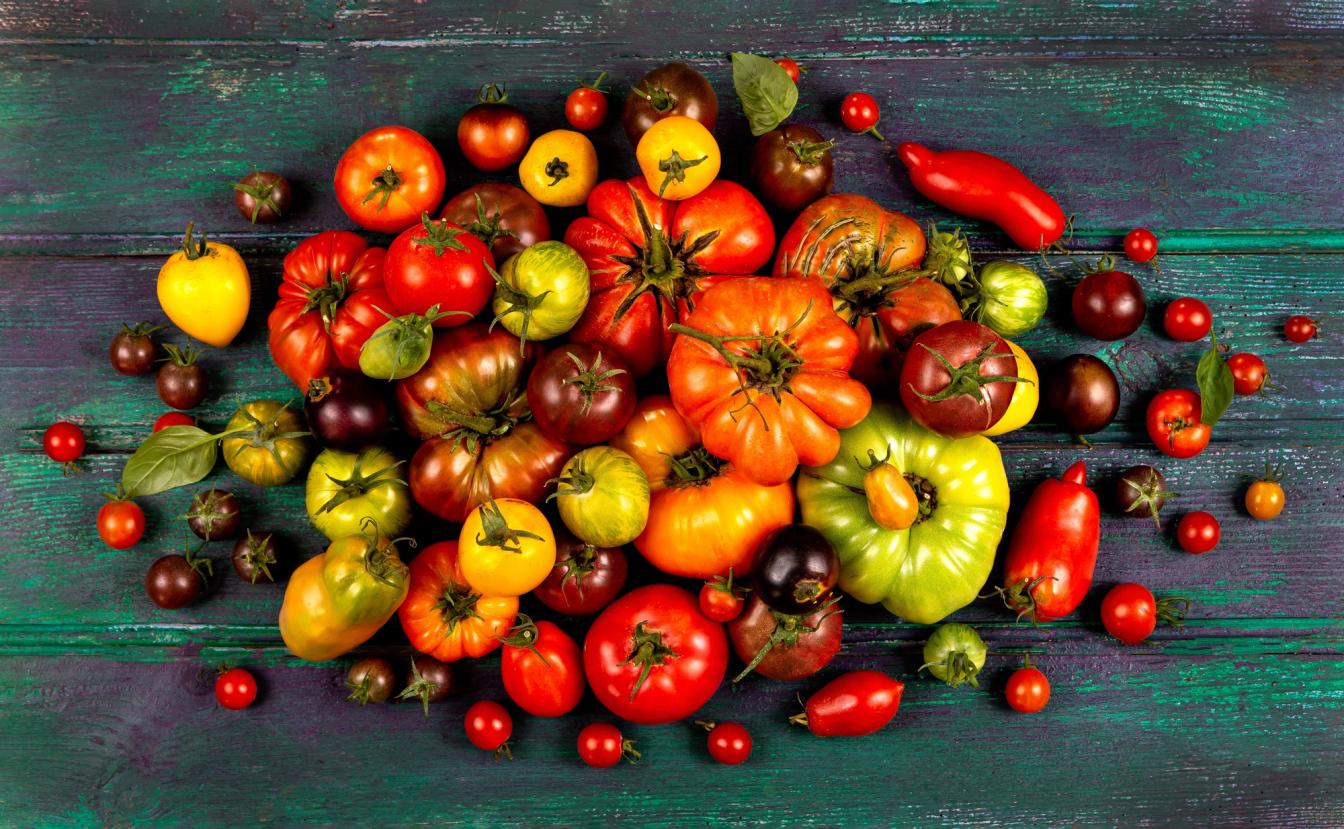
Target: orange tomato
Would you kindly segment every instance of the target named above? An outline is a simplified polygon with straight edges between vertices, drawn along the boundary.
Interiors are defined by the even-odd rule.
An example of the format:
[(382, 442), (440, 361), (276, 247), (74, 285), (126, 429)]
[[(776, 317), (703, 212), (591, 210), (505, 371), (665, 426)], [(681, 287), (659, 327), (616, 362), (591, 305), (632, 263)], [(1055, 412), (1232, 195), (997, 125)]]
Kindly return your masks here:
[(347, 215), (360, 226), (373, 231), (398, 234), (420, 221), (422, 214), (434, 212), (442, 200), (445, 183), (445, 169), (440, 156), (428, 140), (414, 130), (399, 126), (383, 126), (370, 131), (360, 137), (345, 151), (337, 165), (334, 184), (338, 201)]
[(520, 603), (516, 597), (482, 596), (471, 589), (462, 574), (457, 541), (442, 541), (426, 547), (410, 564), (409, 590), (397, 613), (405, 632), (413, 647), (443, 661), (454, 661), (467, 657), (480, 657), (500, 647), (500, 636), (505, 636), (513, 624)]
[(634, 412), (621, 433), (609, 441), (610, 445), (627, 453), (640, 465), (648, 477), (651, 493), (663, 489), (672, 470), (672, 459), (699, 445), (699, 432), (676, 411), (669, 397), (665, 395), (652, 395), (640, 398)]
[(1264, 477), (1252, 483), (1248, 488), (1245, 495), (1245, 506), (1249, 514), (1257, 520), (1270, 520), (1276, 518), (1282, 511), (1285, 505), (1285, 493), (1278, 479), (1278, 473), (1267, 465)]
[(876, 524), (886, 530), (898, 531), (910, 528), (919, 515), (919, 501), (913, 489), (900, 470), (889, 462), (881, 461), (876, 463), (864, 474), (863, 487), (869, 512)]

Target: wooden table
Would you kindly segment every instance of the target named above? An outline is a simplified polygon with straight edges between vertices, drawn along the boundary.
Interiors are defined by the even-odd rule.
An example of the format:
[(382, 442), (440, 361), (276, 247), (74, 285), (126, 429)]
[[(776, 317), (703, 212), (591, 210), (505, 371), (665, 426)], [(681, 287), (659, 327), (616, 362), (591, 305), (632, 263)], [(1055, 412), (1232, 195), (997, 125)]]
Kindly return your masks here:
[[(513, 1), (451, 9), (394, 2), (0, 1), (0, 491), (6, 494), (0, 574), (0, 824), (23, 825), (329, 823), (921, 825), (1246, 825), (1282, 827), (1344, 825), (1344, 689), (1342, 424), (1344, 336), (1334, 315), (1344, 297), (1344, 5), (1306, 0), (1102, 3), (716, 4), (622, 4), (573, 0), (544, 11)], [(1043, 361), (1079, 351), (1102, 355), (1123, 379), (1122, 416), (1084, 451), (1046, 425), (1001, 440), (1017, 505), (1037, 481), (1083, 456), (1103, 488), (1128, 464), (1158, 462), (1182, 497), (1173, 513), (1206, 508), (1223, 521), (1223, 543), (1203, 558), (1184, 554), (1148, 523), (1107, 515), (1093, 598), (1072, 618), (1034, 630), (985, 600), (957, 615), (979, 627), (992, 649), (982, 688), (952, 690), (915, 674), (925, 630), (871, 610), (852, 610), (837, 669), (880, 666), (908, 683), (896, 725), (866, 740), (817, 740), (783, 722), (819, 680), (787, 685), (754, 680), (720, 694), (703, 713), (747, 722), (757, 738), (752, 761), (737, 769), (713, 766), (691, 725), (631, 729), (645, 755), (641, 765), (597, 773), (576, 761), (573, 737), (585, 722), (604, 716), (592, 701), (564, 721), (519, 720), (516, 762), (498, 764), (465, 744), (459, 719), (469, 699), (501, 696), (494, 658), (466, 669), (470, 691), (424, 717), (411, 705), (359, 708), (345, 702), (339, 664), (304, 665), (286, 655), (274, 623), (282, 588), (247, 586), (229, 572), (211, 598), (180, 613), (155, 609), (140, 584), (150, 560), (181, 545), (187, 490), (148, 499), (149, 537), (127, 553), (102, 547), (94, 532), (95, 509), (161, 408), (148, 379), (116, 377), (106, 365), (106, 343), (122, 321), (161, 320), (152, 281), (188, 219), (243, 250), (256, 281), (252, 317), (237, 345), (205, 358), (217, 387), (199, 417), (219, 426), (239, 398), (292, 393), (265, 351), (265, 324), (284, 252), (308, 233), (348, 225), (331, 196), (331, 171), (340, 152), (361, 131), (391, 121), (421, 129), (446, 155), (452, 192), (477, 178), (455, 150), (454, 125), (482, 82), (503, 80), (538, 132), (561, 125), (561, 98), (578, 78), (609, 70), (621, 97), (643, 71), (671, 58), (694, 61), (720, 91), (726, 171), (739, 178), (748, 142), (724, 56), (733, 49), (794, 56), (807, 67), (798, 116), (836, 138), (837, 190), (861, 192), (923, 220), (955, 221), (912, 192), (888, 142), (844, 134), (834, 117), (840, 97), (858, 88), (878, 95), (886, 136), (999, 153), (1035, 176), (1077, 217), (1073, 259), (1053, 255), (1051, 319), (1021, 342)], [(1161, 460), (1142, 433), (1142, 409), (1156, 388), (1191, 384), (1199, 347), (1166, 340), (1159, 328), (1164, 302), (1184, 294), (1210, 302), (1224, 341), (1267, 358), (1276, 387), (1268, 396), (1237, 400), (1205, 453), (1188, 461)], [(1134, 267), (1151, 300), (1148, 324), (1125, 343), (1092, 342), (1069, 329), (1066, 296), (1082, 265), (1140, 224), (1162, 236), (1161, 270)], [(1102, 634), (1096, 608), (1106, 585), (1133, 580), (1195, 600), (1189, 624), (1127, 649)], [(252, 229), (235, 214), (228, 184), (256, 166), (283, 171), (300, 188), (302, 207), (283, 225)], [(299, 484), (262, 493), (220, 470), (213, 478), (239, 490), (254, 526), (277, 528), (311, 554), (321, 546), (303, 519)], [(1055, 696), (1042, 716), (1015, 716), (1002, 701), (1002, 682), (1026, 651), (1051, 675)], [(91, 439), (85, 474), (66, 479), (40, 452), (41, 429), (58, 417), (81, 421)], [(1255, 523), (1239, 507), (1243, 487), (1267, 460), (1283, 467), (1290, 505), (1277, 522)], [(253, 667), (265, 687), (258, 705), (239, 714), (216, 707), (208, 672), (224, 660)], [(596, 137), (606, 175), (630, 175), (633, 155), (614, 121)], [(1317, 341), (1296, 347), (1281, 336), (1282, 319), (1298, 311), (1327, 318)], [(982, 258), (1005, 245), (993, 228), (966, 223)], [(373, 647), (398, 652), (396, 630)]]

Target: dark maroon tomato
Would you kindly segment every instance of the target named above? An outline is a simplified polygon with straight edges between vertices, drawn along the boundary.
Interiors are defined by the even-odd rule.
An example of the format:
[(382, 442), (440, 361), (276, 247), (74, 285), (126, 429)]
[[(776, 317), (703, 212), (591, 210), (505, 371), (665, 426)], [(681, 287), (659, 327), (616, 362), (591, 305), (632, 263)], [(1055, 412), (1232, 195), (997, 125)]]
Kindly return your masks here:
[(1159, 470), (1149, 465), (1137, 465), (1125, 470), (1117, 480), (1115, 490), (1115, 506), (1123, 515), (1142, 518), (1151, 517), (1160, 530), (1160, 513), (1169, 498), (1176, 496), (1167, 487), (1165, 479)]
[(733, 722), (716, 723), (711, 721), (696, 721), (707, 730), (707, 750), (713, 760), (724, 765), (738, 765), (746, 761), (751, 755), (753, 744), (750, 733), (746, 727), (739, 723)]
[(743, 614), (728, 624), (728, 633), (735, 652), (747, 666), (733, 681), (738, 682), (754, 671), (770, 679), (789, 681), (811, 676), (826, 666), (839, 651), (842, 636), (843, 614), (837, 606), (830, 604), (805, 616), (785, 614), (773, 610), (757, 596), (752, 596)]
[(152, 334), (162, 327), (146, 323), (134, 325), (124, 324), (121, 329), (114, 337), (109, 347), (109, 360), (114, 369), (121, 374), (131, 376), (145, 375), (152, 371), (154, 364), (160, 357), (160, 349)]
[(250, 529), (235, 542), (232, 554), (232, 563), (239, 576), (250, 583), (284, 581), (294, 569), (295, 563), (292, 552), (283, 541), (270, 532), (254, 532)]
[(181, 410), (194, 408), (204, 400), (207, 390), (207, 378), (204, 369), (197, 361), (200, 352), (193, 349), (181, 349), (171, 344), (165, 344), (164, 348), (170, 359), (161, 366), (156, 376), (156, 389), (161, 400), (170, 407)]
[(309, 384), (305, 404), (307, 422), (314, 435), (323, 446), (348, 451), (356, 451), (380, 442), (387, 433), (389, 425), (389, 409), (385, 384), (376, 383), (357, 370), (335, 370), (325, 377), (316, 378)]
[(397, 679), (395, 671), (387, 659), (375, 657), (357, 660), (348, 670), (344, 684), (349, 693), (347, 699), (360, 705), (385, 703), (395, 690)]
[(965, 437), (983, 432), (999, 421), (1007, 410), (1017, 383), (1017, 360), (1007, 342), (988, 327), (972, 321), (951, 321), (931, 328), (915, 338), (905, 358), (899, 381), (901, 401), (914, 419), (927, 428), (948, 437)]
[(496, 262), (500, 262), (534, 244), (551, 239), (549, 222), (543, 207), (527, 192), (513, 185), (500, 182), (482, 182), (469, 187), (451, 198), (444, 206), (440, 216), (461, 227), (490, 247)]
[(758, 194), (774, 207), (785, 211), (796, 212), (831, 192), (834, 176), (833, 141), (828, 141), (813, 128), (798, 124), (789, 124), (766, 133), (755, 141), (750, 158), (750, 173)]
[(160, 557), (150, 567), (145, 576), (145, 591), (155, 604), (164, 609), (179, 609), (196, 601), (205, 593), (207, 586), (206, 574), (213, 572), (209, 559), (199, 559), (188, 553), (187, 555), (171, 554)]
[(238, 533), (241, 523), (241, 507), (237, 498), (232, 493), (212, 488), (208, 491), (196, 493), (186, 516), (188, 525), (192, 532), (205, 541), (215, 541), (234, 537)]
[(716, 125), (718, 110), (717, 96), (705, 77), (685, 63), (673, 62), (653, 69), (632, 86), (623, 112), (623, 126), (632, 145), (637, 145), (644, 133), (656, 122), (672, 115), (686, 116), (699, 122), (712, 132)]
[(233, 185), (235, 205), (240, 214), (253, 224), (265, 224), (274, 223), (290, 213), (292, 207), (293, 193), (289, 182), (278, 173), (267, 171), (259, 171), (252, 173)]
[(1090, 354), (1076, 354), (1065, 358), (1052, 366), (1045, 379), (1044, 395), (1046, 407), (1070, 433), (1081, 436), (1099, 431), (1113, 421), (1120, 405), (1120, 388), (1114, 373), (1104, 361)]
[(536, 598), (549, 608), (560, 613), (573, 616), (593, 615), (609, 604), (621, 592), (628, 574), (628, 564), (624, 552), (618, 548), (598, 548), (580, 541), (562, 527), (557, 526), (555, 534), (557, 554), (555, 566), (542, 584), (533, 591)]
[(480, 170), (490, 172), (497, 171), (518, 163), (529, 146), (530, 132), (526, 116), (515, 107), (507, 103), (507, 92), (504, 86), (491, 83), (483, 86), (478, 96), (479, 103), (468, 110), (458, 124), (457, 134), (459, 145), (468, 162)]
[(428, 654), (418, 653), (413, 656), (404, 677), (403, 689), (397, 696), (397, 700), (416, 700), (422, 705), (425, 717), (429, 717), (429, 705), (444, 701), (456, 690), (457, 680), (452, 666)]
[(789, 614), (803, 614), (813, 612), (830, 598), (840, 575), (840, 563), (834, 548), (821, 532), (809, 525), (791, 524), (777, 529), (764, 540), (757, 554), (752, 573), (752, 593), (772, 609)]
[(1113, 261), (1107, 256), (1099, 262), (1094, 271), (1087, 276), (1075, 287), (1072, 297), (1072, 308), (1075, 321), (1082, 333), (1100, 340), (1113, 341), (1123, 339), (1136, 332), (1145, 318), (1146, 304), (1142, 287), (1130, 274), (1113, 269)]
[(533, 369), (527, 383), (527, 401), (537, 425), (544, 434), (553, 439), (577, 445), (593, 445), (603, 443), (620, 433), (633, 413), (637, 402), (634, 381), (624, 362), (614, 353), (602, 351), (597, 344), (573, 343), (564, 345), (550, 352)]

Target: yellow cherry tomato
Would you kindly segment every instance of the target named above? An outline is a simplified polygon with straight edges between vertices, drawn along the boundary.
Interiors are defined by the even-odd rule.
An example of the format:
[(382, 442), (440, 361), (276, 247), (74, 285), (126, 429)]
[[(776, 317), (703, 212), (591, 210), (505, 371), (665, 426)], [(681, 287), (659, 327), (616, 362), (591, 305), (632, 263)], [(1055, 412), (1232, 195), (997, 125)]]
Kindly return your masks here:
[(534, 506), (520, 499), (503, 498), (489, 500), (471, 512), (463, 524), (459, 538), (459, 558), (462, 574), (472, 589), (483, 595), (506, 597), (520, 596), (538, 587), (547, 577), (556, 563), (556, 549), (554, 533), (545, 516)]
[(909, 529), (919, 516), (919, 499), (900, 469), (886, 460), (878, 460), (874, 453), (871, 459), (873, 464), (864, 475), (862, 484), (869, 512), (875, 523), (885, 530), (896, 531)]
[(553, 130), (538, 137), (531, 145), (519, 165), (519, 175), (523, 188), (541, 204), (559, 207), (582, 206), (597, 182), (598, 162), (596, 151), (590, 140), (581, 133), (570, 130)]
[(204, 235), (197, 241), (193, 239), (193, 224), (188, 224), (181, 250), (171, 255), (158, 274), (157, 293), (161, 307), (172, 322), (189, 336), (215, 347), (227, 347), (243, 327), (250, 305), (250, 281), (246, 266), (238, 252), (229, 245), (207, 241)]
[(686, 116), (670, 116), (657, 122), (644, 133), (636, 148), (637, 160), (648, 186), (662, 197), (669, 200), (683, 200), (696, 195), (708, 187), (719, 174), (721, 163), (720, 150), (711, 132), (700, 122)]
[(1270, 520), (1276, 518), (1282, 511), (1285, 505), (1285, 493), (1279, 481), (1279, 473), (1267, 465), (1264, 477), (1253, 482), (1248, 488), (1245, 495), (1245, 506), (1249, 514), (1257, 520)]
[(1030, 422), (1037, 409), (1040, 396), (1039, 376), (1036, 368), (1025, 351), (1015, 343), (1007, 341), (1017, 360), (1017, 376), (1025, 378), (1028, 382), (1019, 382), (1014, 384), (1015, 388), (1008, 408), (1002, 418), (982, 434), (988, 436), (996, 436), (1017, 430)]

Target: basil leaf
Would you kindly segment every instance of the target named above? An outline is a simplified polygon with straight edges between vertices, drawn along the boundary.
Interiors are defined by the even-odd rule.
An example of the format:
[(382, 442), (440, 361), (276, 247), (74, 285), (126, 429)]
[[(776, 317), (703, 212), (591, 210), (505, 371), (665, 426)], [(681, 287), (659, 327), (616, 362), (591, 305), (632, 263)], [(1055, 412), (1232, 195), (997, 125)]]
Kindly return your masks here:
[(1229, 406), (1234, 394), (1235, 385), (1233, 375), (1219, 349), (1216, 334), (1210, 330), (1211, 348), (1201, 358), (1198, 364), (1196, 375), (1201, 401), (1201, 422), (1210, 427), (1214, 426)]
[(797, 103), (798, 89), (786, 71), (772, 60), (761, 56), (735, 52), (731, 54), (733, 69), (733, 84), (754, 136), (760, 136), (776, 128), (791, 115)]
[(140, 445), (125, 466), (122, 476), (122, 486), (127, 496), (134, 497), (150, 495), (200, 481), (210, 473), (216, 463), (218, 438), (197, 426), (172, 426), (154, 433)]

